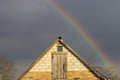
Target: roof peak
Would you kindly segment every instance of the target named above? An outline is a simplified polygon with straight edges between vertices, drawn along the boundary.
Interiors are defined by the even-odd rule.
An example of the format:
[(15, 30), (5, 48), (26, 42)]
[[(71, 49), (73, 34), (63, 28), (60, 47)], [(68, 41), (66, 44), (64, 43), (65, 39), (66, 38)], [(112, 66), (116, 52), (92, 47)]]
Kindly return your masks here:
[(59, 39), (59, 40), (63, 38), (60, 36), (58, 36), (57, 39)]

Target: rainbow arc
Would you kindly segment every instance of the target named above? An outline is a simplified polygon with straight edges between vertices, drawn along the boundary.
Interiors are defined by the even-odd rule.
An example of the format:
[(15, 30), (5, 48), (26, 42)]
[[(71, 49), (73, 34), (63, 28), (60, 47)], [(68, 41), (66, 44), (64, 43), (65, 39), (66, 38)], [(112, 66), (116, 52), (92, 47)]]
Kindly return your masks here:
[(93, 39), (88, 33), (88, 32), (85, 31), (85, 30), (74, 17), (72, 17), (70, 13), (66, 12), (68, 11), (64, 9), (59, 3), (55, 2), (55, 0), (48, 0), (50, 5), (57, 11), (55, 12), (57, 12), (62, 16), (63, 16), (66, 21), (80, 34), (87, 44), (89, 44), (90, 47), (95, 51), (96, 55), (100, 58), (102, 62), (105, 67), (109, 68), (113, 67), (114, 69), (115, 66), (109, 59), (107, 56), (100, 47)]

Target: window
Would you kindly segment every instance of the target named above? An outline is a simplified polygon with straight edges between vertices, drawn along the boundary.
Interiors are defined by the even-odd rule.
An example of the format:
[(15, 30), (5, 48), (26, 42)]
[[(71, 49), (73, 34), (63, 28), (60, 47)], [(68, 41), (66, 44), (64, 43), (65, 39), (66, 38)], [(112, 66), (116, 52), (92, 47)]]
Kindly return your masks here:
[(63, 47), (61, 46), (57, 46), (57, 51), (62, 51), (63, 49)]

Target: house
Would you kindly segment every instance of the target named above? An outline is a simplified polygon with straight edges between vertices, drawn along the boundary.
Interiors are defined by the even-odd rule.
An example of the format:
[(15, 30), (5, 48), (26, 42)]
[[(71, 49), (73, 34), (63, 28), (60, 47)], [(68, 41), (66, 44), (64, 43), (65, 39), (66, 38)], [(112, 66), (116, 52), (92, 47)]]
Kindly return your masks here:
[(65, 43), (61, 37), (58, 37), (50, 46), (47, 50), (40, 55), (31, 65), (26, 72), (23, 73), (19, 79), (20, 80), (110, 80), (108, 79), (102, 74), (95, 69), (89, 64), (76, 52), (69, 46)]

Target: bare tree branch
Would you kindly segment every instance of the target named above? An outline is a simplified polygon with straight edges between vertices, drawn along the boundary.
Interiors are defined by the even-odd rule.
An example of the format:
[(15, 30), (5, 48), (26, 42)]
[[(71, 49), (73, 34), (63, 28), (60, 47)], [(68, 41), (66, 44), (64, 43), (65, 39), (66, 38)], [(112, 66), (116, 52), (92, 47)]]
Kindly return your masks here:
[(15, 78), (15, 74), (16, 68), (14, 62), (11, 61), (6, 59), (5, 57), (1, 56), (0, 57), (0, 80), (14, 80)]
[(95, 66), (93, 65), (93, 61), (96, 61), (92, 59), (94, 59), (94, 58), (90, 56), (89, 55), (88, 59), (85, 60), (87, 60), (90, 65), (91, 63), (92, 68), (93, 67), (105, 76), (111, 80), (120, 80), (120, 75), (119, 75), (115, 72), (113, 68), (107, 69), (103, 67), (99, 66)]

